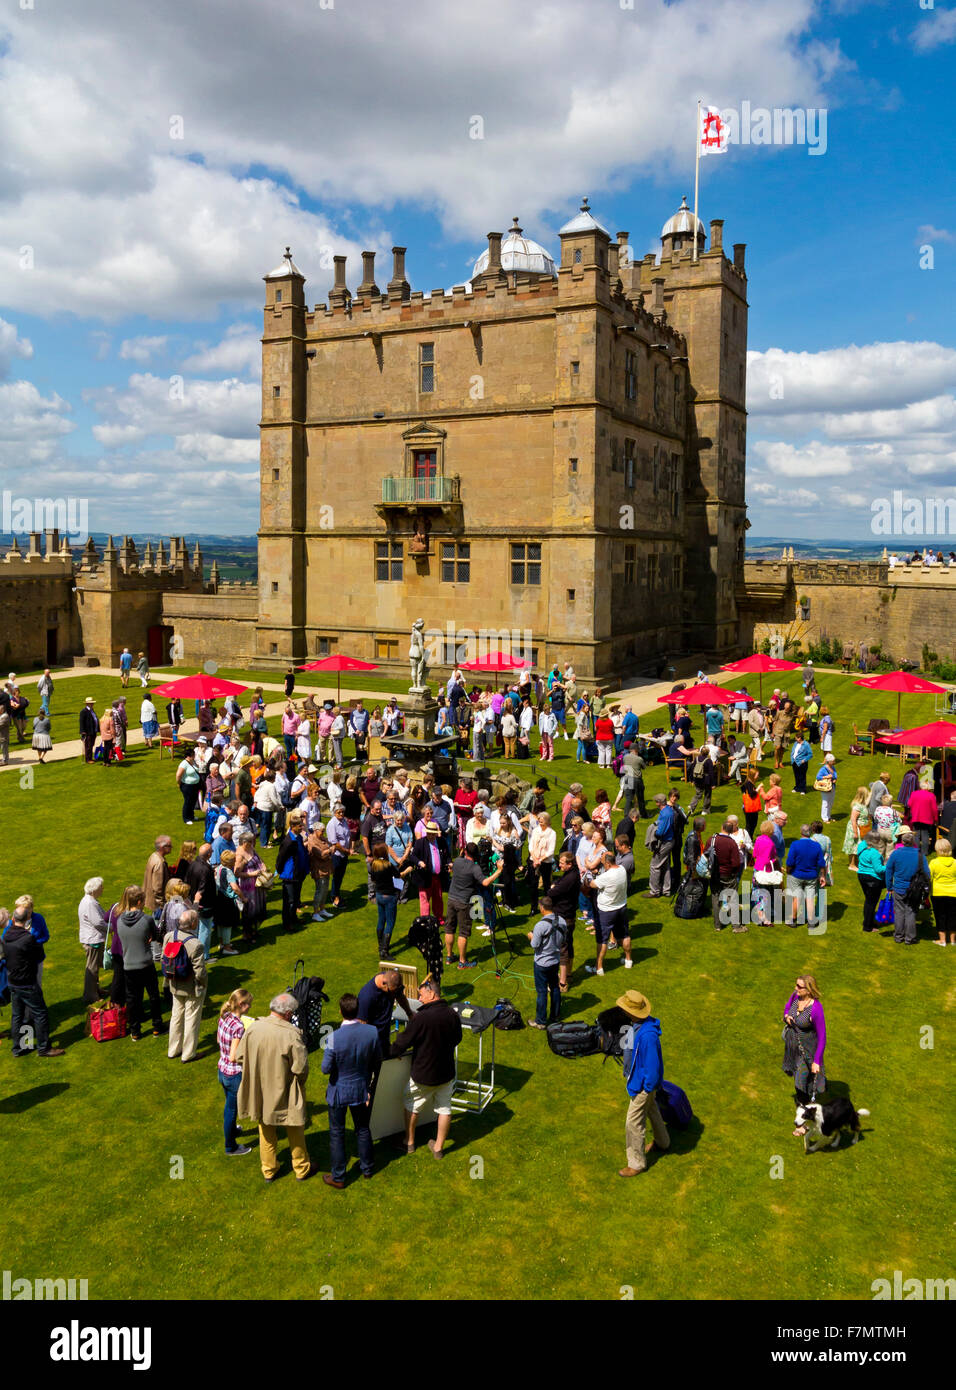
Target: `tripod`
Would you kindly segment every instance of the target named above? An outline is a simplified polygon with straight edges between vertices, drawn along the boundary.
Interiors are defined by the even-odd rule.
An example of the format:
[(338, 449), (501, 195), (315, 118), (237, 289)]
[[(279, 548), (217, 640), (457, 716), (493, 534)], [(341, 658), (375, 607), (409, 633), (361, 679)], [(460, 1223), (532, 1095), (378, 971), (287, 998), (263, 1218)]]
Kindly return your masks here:
[[(499, 980), (507, 976), (518, 981), (518, 989), (522, 980), (526, 981), (532, 978), (521, 972), (514, 971), (509, 968), (517, 954), (512, 940), (508, 932), (500, 905), (494, 900), (494, 916), (490, 931), (490, 941), (495, 969), (480, 972), (476, 980), (490, 974)], [(498, 936), (499, 925), (503, 936), (506, 958), (503, 965), (499, 955)]]

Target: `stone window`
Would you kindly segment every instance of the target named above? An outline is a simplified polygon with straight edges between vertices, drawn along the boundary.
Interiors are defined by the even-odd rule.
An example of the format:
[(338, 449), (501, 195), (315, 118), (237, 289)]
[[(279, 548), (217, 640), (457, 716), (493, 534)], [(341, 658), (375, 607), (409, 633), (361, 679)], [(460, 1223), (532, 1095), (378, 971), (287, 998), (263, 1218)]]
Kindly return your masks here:
[(625, 399), (633, 401), (637, 400), (637, 359), (635, 353), (628, 351), (625, 355), (625, 373), (624, 377), (625, 393)]
[(273, 468), (272, 473), (273, 481), (279, 481), (280, 475), (280, 470), (277, 468)]
[(647, 586), (649, 590), (657, 590), (659, 582), (659, 558), (656, 553), (652, 553), (647, 556)]
[(574, 588), (569, 588), (567, 591), (567, 601), (570, 603), (576, 602), (575, 601), (576, 592)]
[(281, 394), (281, 385), (273, 385), (273, 398), (278, 399)]
[(635, 443), (634, 439), (624, 439), (624, 478), (625, 486), (631, 489), (635, 487), (636, 476)]
[(513, 543), (511, 547), (511, 584), (516, 585), (541, 585), (541, 568), (542, 548), (540, 543)]
[(278, 645), (275, 641), (270, 644), (270, 654), (278, 654)]
[(398, 640), (377, 638), (375, 644), (375, 652), (376, 660), (381, 661), (397, 661), (399, 645)]
[(441, 546), (441, 582), (468, 583), (470, 579), (470, 543), (464, 542), (443, 542)]
[(419, 345), (419, 392), (425, 394), (434, 392), (435, 386), (435, 366), (434, 343), (424, 343)]
[(576, 379), (579, 375), (580, 369), (580, 362), (575, 360), (570, 363), (570, 369), (572, 377)]
[(576, 474), (578, 470), (578, 458), (569, 458), (569, 473)]
[(316, 639), (316, 655), (320, 657), (330, 655), (337, 639), (333, 637), (327, 636), (318, 636)]
[(582, 250), (578, 248), (574, 250), (573, 257), (574, 264), (582, 264)]
[(624, 582), (628, 585), (634, 585), (636, 577), (636, 545), (633, 543), (626, 543), (624, 547)]
[(375, 578), (377, 582), (401, 581), (403, 577), (403, 542), (386, 540), (375, 543)]
[(277, 581), (272, 581), (271, 586), (271, 592), (274, 594), (278, 594), (279, 590), (279, 585)]
[(283, 293), (281, 289), (276, 289), (275, 294), (275, 303), (281, 303), (282, 299)]

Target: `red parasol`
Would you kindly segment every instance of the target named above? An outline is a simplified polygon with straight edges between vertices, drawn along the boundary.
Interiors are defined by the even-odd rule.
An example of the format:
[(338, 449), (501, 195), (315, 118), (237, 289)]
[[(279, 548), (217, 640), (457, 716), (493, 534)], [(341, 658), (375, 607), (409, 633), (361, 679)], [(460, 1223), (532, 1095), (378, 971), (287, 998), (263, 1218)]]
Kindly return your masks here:
[(337, 696), (340, 703), (341, 671), (367, 671), (379, 668), (377, 663), (371, 663), (339, 653), (335, 653), (298, 667), (299, 671), (337, 673)]

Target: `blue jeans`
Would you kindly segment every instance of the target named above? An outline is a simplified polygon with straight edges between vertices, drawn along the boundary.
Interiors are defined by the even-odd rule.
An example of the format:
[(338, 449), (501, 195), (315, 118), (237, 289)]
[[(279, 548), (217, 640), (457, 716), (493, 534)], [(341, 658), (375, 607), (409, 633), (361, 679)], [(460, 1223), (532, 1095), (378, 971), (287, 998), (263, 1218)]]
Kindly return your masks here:
[(398, 896), (376, 892), (375, 899), (378, 908), (377, 931), (378, 937), (383, 948), (387, 951), (394, 928), (397, 914)]
[(23, 1047), (22, 1042), (30, 1042), (29, 1037), (24, 1037), (24, 1017), (33, 1030), (36, 1051), (43, 1052), (49, 1048), (49, 1033), (48, 1014), (41, 988), (35, 984), (28, 986), (10, 985), (11, 1005), (11, 1030), (12, 1056), (18, 1056), (34, 1050), (34, 1045)]
[(218, 1074), (221, 1085), (225, 1094), (225, 1100), (223, 1120), (225, 1147), (228, 1153), (238, 1148), (237, 1099), (242, 1074), (226, 1075), (219, 1069)]
[(587, 742), (578, 738), (577, 745), (576, 762), (586, 762)]
[[(559, 1020), (560, 1011), (559, 964), (540, 966), (535, 962), (533, 968), (534, 980), (536, 991), (536, 1021), (542, 1025)], [(548, 998), (550, 992), (550, 1015), (548, 1011)]]
[(259, 843), (262, 848), (267, 848), (272, 826), (273, 816), (274, 813), (270, 811), (259, 811), (260, 820)]
[(283, 738), (287, 757), (291, 757), (295, 751), (295, 735), (285, 734)]
[(204, 958), (207, 962), (210, 958), (210, 945), (214, 923), (214, 919), (212, 915), (203, 916), (201, 915), (198, 922), (197, 933), (198, 938), (203, 947)]
[(345, 1105), (339, 1104), (328, 1106), (330, 1159), (332, 1178), (343, 1182), (346, 1172), (345, 1131), (347, 1110), (351, 1112), (355, 1129), (360, 1167), (363, 1173), (371, 1174), (373, 1145), (369, 1127), (370, 1119), (370, 1107), (366, 1104)]

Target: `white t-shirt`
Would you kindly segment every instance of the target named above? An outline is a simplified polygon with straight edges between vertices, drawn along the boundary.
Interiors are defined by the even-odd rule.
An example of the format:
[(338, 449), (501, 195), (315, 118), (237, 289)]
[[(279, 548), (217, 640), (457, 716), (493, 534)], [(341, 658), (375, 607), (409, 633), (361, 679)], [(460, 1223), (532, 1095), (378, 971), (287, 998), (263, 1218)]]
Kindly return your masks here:
[(593, 878), (592, 883), (598, 890), (597, 899), (597, 907), (602, 911), (612, 911), (626, 906), (627, 898), (627, 875), (623, 866), (616, 865), (602, 871)]

